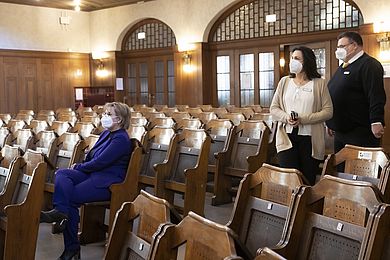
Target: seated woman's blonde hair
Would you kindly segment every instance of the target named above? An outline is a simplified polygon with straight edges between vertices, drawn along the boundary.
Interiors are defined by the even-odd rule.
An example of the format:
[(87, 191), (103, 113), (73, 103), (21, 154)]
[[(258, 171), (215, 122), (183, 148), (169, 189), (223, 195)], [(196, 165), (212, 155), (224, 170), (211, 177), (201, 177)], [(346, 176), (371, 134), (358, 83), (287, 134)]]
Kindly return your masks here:
[(119, 126), (124, 129), (128, 129), (130, 125), (130, 121), (131, 113), (130, 107), (127, 104), (119, 102), (109, 102), (111, 103), (106, 103), (104, 109), (111, 107), (114, 109), (116, 116), (120, 117)]

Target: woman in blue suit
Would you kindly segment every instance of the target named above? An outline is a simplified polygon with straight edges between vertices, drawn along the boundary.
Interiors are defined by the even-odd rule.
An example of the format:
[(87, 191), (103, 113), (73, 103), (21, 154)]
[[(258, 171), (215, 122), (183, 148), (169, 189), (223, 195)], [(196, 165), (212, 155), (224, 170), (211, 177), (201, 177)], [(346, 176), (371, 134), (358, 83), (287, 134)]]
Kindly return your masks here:
[(130, 114), (130, 108), (125, 104), (117, 102), (105, 104), (105, 111), (102, 116), (101, 120), (102, 126), (107, 129), (102, 133), (94, 146), (88, 153), (84, 162), (72, 166), (71, 169), (61, 169), (56, 172), (53, 200), (54, 209), (50, 211), (41, 212), (41, 222), (48, 223), (52, 223), (56, 222), (60, 229), (63, 233), (65, 249), (59, 259), (63, 260), (68, 259), (80, 259), (80, 244), (78, 240), (79, 208), (83, 203), (110, 200), (110, 185), (114, 183), (119, 183), (124, 180), (131, 154), (133, 150), (131, 143), (126, 130), (129, 126)]

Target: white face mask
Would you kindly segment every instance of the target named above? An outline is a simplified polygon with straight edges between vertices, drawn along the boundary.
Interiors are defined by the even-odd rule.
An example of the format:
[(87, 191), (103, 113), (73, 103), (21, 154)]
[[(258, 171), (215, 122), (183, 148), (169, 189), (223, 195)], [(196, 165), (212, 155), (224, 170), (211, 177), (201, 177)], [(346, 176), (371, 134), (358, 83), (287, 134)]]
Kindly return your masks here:
[(293, 59), (291, 59), (289, 65), (290, 73), (292, 73), (297, 74), (301, 72), (303, 67), (302, 63), (297, 60)]
[(347, 54), (347, 50), (344, 48), (337, 48), (335, 52), (335, 54), (336, 58), (340, 60), (345, 61)]
[(111, 116), (105, 115), (103, 115), (101, 119), (101, 123), (103, 127), (107, 129), (111, 127), (112, 127), (113, 123), (113, 118), (112, 120)]

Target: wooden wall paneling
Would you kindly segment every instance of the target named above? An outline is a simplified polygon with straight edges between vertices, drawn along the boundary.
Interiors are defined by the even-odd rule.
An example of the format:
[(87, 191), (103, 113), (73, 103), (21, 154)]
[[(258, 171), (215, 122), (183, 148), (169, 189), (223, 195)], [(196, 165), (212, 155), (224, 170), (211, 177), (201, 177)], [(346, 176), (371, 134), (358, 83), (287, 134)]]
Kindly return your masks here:
[(46, 110), (55, 110), (56, 98), (57, 93), (55, 92), (54, 77), (54, 64), (52, 60), (43, 59), (41, 63), (40, 70), (40, 86), (38, 90), (38, 104), (39, 110), (45, 109)]
[(126, 69), (125, 60), (120, 54), (120, 52), (115, 52), (115, 67), (116, 77), (119, 78), (123, 78), (123, 84), (124, 90), (119, 90), (118, 92), (116, 85), (116, 80), (115, 83), (115, 90), (114, 94), (115, 100), (125, 103), (127, 103), (127, 102), (126, 85), (125, 80), (126, 82)]
[(6, 96), (5, 102), (6, 106), (5, 112), (8, 113), (16, 113), (18, 109), (18, 94), (19, 78), (18, 58), (12, 58), (6, 57), (8, 58), (4, 58), (4, 78), (5, 98)]
[(202, 72), (202, 77), (203, 99), (203, 104), (212, 104), (215, 99), (216, 92), (213, 88), (212, 75), (215, 75), (210, 73), (211, 71), (212, 73), (212, 57), (207, 43), (202, 43), (202, 68), (201, 66)]
[(84, 58), (74, 59), (70, 59), (69, 62), (69, 68), (70, 84), (74, 87), (83, 87), (90, 86), (90, 73), (89, 60), (89, 56), (88, 56)]
[(38, 89), (37, 70), (37, 59), (33, 58), (27, 59), (29, 58), (18, 58), (19, 64), (19, 70), (20, 84), (18, 88), (17, 110), (24, 109), (31, 109), (35, 111), (38, 109), (37, 102)]
[(69, 76), (69, 59), (55, 59), (54, 62), (54, 93), (55, 93), (54, 97), (55, 101), (54, 103), (55, 107), (74, 107), (73, 87), (68, 83), (70, 83)]

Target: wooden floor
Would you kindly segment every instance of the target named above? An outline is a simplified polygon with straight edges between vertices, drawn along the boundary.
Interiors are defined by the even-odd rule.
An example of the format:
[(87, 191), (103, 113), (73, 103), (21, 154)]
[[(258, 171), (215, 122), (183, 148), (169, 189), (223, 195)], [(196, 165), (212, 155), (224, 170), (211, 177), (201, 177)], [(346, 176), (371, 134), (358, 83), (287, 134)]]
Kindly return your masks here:
[[(48, 260), (57, 259), (61, 254), (63, 250), (63, 241), (62, 234), (57, 234), (55, 235), (51, 234), (51, 224), (40, 223), (39, 233), (36, 251), (36, 260)], [(216, 207), (211, 205), (211, 193), (207, 193), (206, 197), (205, 212), (205, 217), (221, 224), (226, 224), (230, 218), (231, 213), (233, 208), (233, 203), (223, 205)], [(90, 244), (86, 246), (81, 246), (81, 259), (86, 260), (91, 260), (102, 259), (104, 252), (105, 241), (100, 243)], [(177, 203), (180, 204), (181, 201), (180, 196), (176, 196)]]

